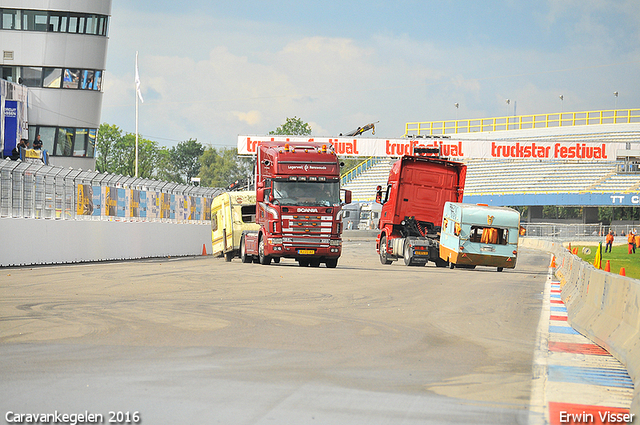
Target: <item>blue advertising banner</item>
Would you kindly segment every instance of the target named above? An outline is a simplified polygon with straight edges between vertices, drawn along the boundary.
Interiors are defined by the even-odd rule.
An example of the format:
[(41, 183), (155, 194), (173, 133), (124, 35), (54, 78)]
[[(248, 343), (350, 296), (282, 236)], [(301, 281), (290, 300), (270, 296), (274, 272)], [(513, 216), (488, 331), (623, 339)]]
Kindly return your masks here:
[(19, 136), (18, 127), (18, 101), (6, 100), (4, 110), (4, 142), (3, 155), (6, 157), (11, 156), (11, 152), (17, 145)]
[(126, 203), (125, 198), (126, 196), (125, 189), (118, 188), (117, 191), (117, 217), (126, 217)]
[(640, 206), (640, 192), (625, 192), (623, 193), (611, 192), (604, 193), (600, 192), (585, 192), (583, 193), (547, 193), (513, 194), (464, 195), (463, 202), (468, 203), (478, 203), (487, 204), (491, 206), (543, 206), (547, 205), (566, 206)]

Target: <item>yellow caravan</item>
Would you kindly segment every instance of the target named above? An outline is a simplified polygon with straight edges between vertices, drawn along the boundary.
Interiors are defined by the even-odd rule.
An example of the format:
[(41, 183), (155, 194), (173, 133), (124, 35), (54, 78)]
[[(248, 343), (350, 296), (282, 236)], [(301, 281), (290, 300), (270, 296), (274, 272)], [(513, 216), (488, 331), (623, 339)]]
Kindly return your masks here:
[(227, 192), (220, 195), (213, 199), (211, 208), (212, 248), (212, 253), (215, 257), (224, 255), (226, 261), (231, 261), (234, 256), (238, 255), (242, 233), (244, 230), (259, 230), (260, 226), (256, 224), (256, 191), (238, 191), (236, 192)]

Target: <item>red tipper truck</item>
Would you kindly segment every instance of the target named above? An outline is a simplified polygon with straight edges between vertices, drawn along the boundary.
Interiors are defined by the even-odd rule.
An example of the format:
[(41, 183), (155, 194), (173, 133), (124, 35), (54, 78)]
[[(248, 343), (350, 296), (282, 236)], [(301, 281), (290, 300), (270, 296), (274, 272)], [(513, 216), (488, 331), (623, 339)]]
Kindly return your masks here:
[(389, 264), (402, 257), (406, 265), (424, 265), (429, 261), (435, 262), (436, 266), (443, 267), (447, 266), (447, 262), (439, 257), (439, 239), (445, 201), (462, 202), (466, 170), (465, 164), (422, 155), (433, 152), (429, 149), (415, 148), (415, 155), (405, 155), (391, 167), (386, 191), (379, 187), (376, 201), (383, 204), (378, 227), (380, 231), (375, 245), (382, 264)]
[[(340, 187), (340, 164), (332, 145), (315, 142), (290, 142), (268, 141), (261, 142), (257, 149), (256, 172), (256, 221), (260, 226), (258, 231), (244, 231), (240, 243), (240, 255), (243, 262), (256, 261), (264, 265), (270, 264), (272, 260), (277, 263), (282, 257), (295, 259), (300, 265), (318, 267), (322, 262), (329, 268), (336, 268), (341, 253), (342, 234)], [(351, 203), (351, 191), (345, 191), (345, 203)]]

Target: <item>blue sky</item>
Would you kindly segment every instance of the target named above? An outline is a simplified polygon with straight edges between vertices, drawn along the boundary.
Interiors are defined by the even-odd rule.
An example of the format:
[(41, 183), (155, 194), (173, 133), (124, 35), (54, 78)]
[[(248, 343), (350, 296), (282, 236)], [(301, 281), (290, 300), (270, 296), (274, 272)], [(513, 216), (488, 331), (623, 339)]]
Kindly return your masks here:
[(188, 2), (135, 0), (113, 0), (102, 121), (120, 126), (126, 132), (135, 132), (134, 59), (137, 49), (144, 104), (140, 105), (140, 134), (168, 147), (193, 137), (207, 146), (235, 146), (238, 134), (265, 134), (282, 124), (287, 117), (297, 116), (310, 123), (315, 136), (335, 136), (376, 120), (376, 137), (400, 137), (406, 122), (472, 118), (588, 110), (640, 107), (640, 4), (637, 0), (457, 1), (400, 1), (388, 2), (246, 1), (230, 2), (195, 0)]

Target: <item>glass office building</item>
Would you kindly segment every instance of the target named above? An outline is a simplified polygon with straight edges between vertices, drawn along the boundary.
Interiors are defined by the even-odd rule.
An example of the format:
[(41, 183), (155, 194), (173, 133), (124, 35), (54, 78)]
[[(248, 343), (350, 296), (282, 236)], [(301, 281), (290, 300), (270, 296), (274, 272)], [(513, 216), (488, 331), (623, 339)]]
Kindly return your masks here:
[(30, 143), (39, 135), (50, 155), (51, 163), (58, 166), (88, 169), (95, 169), (95, 143), (100, 120), (111, 8), (111, 0), (0, 0), (0, 47), (2, 51), (1, 78), (28, 86), (28, 135)]

